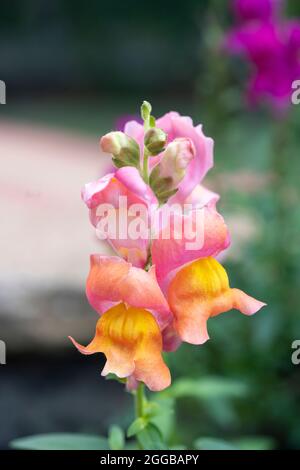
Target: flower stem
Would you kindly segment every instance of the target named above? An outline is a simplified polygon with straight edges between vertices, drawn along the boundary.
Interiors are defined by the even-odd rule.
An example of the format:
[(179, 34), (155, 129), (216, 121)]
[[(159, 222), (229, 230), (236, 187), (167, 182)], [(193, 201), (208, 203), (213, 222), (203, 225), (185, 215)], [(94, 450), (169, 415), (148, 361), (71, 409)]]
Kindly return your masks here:
[(148, 173), (149, 169), (149, 153), (147, 149), (145, 148), (144, 149), (143, 169), (143, 178), (146, 184), (150, 183), (149, 182), (149, 177)]
[(136, 391), (135, 398), (135, 408), (136, 418), (139, 418), (143, 416), (144, 395), (144, 384), (141, 382), (140, 382)]

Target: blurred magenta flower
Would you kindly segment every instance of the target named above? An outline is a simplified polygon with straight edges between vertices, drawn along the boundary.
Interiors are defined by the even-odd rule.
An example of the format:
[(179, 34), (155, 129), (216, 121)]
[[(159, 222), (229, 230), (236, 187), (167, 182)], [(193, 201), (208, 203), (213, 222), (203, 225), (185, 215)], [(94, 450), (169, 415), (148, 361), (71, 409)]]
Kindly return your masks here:
[(233, 9), (236, 16), (239, 21), (263, 20), (267, 20), (271, 19), (278, 10), (279, 5), (282, 3), (281, 0), (233, 0)]
[(141, 125), (143, 122), (139, 115), (124, 114), (117, 117), (114, 128), (117, 130), (115, 131), (119, 131), (123, 132), (126, 124), (129, 121), (134, 121), (132, 120), (139, 122)]
[[(262, 100), (267, 99), (278, 110), (284, 110), (289, 104), (292, 91), (292, 83), (300, 77), (300, 22), (296, 20), (288, 21), (274, 14), (274, 8), (278, 9), (278, 1), (269, 2), (273, 4), (270, 15), (266, 15), (267, 8), (262, 6), (267, 2), (264, 0), (259, 2), (246, 0), (234, 1), (234, 5), (261, 4), (261, 14), (254, 17), (254, 7), (251, 16), (249, 7), (248, 16), (250, 21), (245, 21), (232, 31), (227, 37), (226, 46), (231, 53), (244, 55), (252, 67), (253, 71), (248, 83), (248, 100), (251, 105), (256, 105)], [(246, 20), (246, 13), (243, 18)]]

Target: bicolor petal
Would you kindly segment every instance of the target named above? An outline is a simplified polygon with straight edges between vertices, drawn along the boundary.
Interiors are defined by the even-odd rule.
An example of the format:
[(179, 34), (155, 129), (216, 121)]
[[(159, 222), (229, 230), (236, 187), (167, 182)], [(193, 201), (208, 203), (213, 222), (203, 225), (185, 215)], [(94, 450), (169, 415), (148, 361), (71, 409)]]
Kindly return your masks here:
[[(128, 261), (139, 267), (144, 267), (148, 257), (149, 251), (149, 238), (148, 227), (151, 214), (157, 206), (157, 201), (151, 189), (145, 183), (141, 177), (137, 169), (133, 167), (124, 167), (113, 173), (111, 173), (96, 181), (85, 185), (82, 192), (82, 197), (87, 206), (90, 210), (90, 218), (93, 225), (97, 228), (97, 232), (99, 237), (108, 241), (118, 254)], [(141, 225), (135, 228), (134, 236), (131, 235), (132, 224), (136, 221)]]
[(129, 378), (129, 383), (144, 382), (151, 391), (159, 391), (169, 386), (171, 382), (170, 372), (163, 360), (162, 355), (162, 338), (159, 326), (151, 313), (144, 309), (131, 307), (127, 307), (123, 302), (109, 309), (97, 322), (95, 337), (89, 345), (85, 347), (76, 342), (73, 338), (70, 338), (79, 351), (84, 354), (104, 353), (106, 357), (107, 361), (101, 375), (105, 376), (111, 373), (116, 375), (120, 378)]
[(168, 291), (168, 299), (170, 307), (175, 318), (173, 323), (178, 334), (183, 341), (193, 344), (202, 344), (208, 340), (209, 336), (207, 330), (207, 320), (210, 318), (232, 309), (240, 310), (244, 315), (252, 315), (262, 308), (266, 304), (255, 299), (249, 296), (239, 289), (234, 289), (230, 288), (228, 277), (226, 272), (222, 265), (212, 257), (200, 259), (186, 266), (177, 273), (170, 284)]
[(185, 215), (173, 212), (165, 217), (166, 226), (162, 228), (153, 241), (151, 250), (152, 254), (152, 260), (156, 270), (157, 279), (163, 291), (166, 292), (167, 287), (171, 279), (175, 274), (175, 270), (196, 259), (211, 256), (216, 256), (223, 250), (229, 246), (230, 241), (227, 227), (222, 216), (213, 209), (209, 207), (204, 208), (191, 211), (189, 214)]
[(142, 269), (134, 267), (129, 263), (120, 258), (97, 255), (92, 255), (90, 259), (91, 263), (89, 275), (87, 280), (86, 289), (87, 297), (92, 307), (100, 314), (104, 313), (106, 310), (117, 303), (123, 302), (132, 307), (139, 308), (143, 308), (150, 311), (155, 317), (162, 330), (169, 324), (172, 319), (172, 315), (167, 302), (157, 282), (154, 269), (147, 272)]

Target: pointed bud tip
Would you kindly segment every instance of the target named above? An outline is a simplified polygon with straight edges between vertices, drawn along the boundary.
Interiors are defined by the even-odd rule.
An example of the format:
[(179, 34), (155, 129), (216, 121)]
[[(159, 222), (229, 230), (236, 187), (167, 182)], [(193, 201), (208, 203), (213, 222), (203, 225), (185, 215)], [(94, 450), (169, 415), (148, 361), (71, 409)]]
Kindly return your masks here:
[(152, 108), (151, 104), (147, 101), (143, 101), (143, 102), (141, 106), (141, 116), (144, 121), (148, 120), (149, 119), (151, 114)]

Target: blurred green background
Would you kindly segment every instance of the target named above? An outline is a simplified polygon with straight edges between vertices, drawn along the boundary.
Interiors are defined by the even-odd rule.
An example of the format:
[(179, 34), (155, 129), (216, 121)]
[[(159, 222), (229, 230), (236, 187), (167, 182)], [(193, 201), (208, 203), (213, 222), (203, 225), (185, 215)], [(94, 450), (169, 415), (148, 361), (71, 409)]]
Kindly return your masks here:
[[(80, 173), (94, 180), (105, 167), (98, 151), (98, 138), (113, 128), (115, 121), (124, 114), (136, 114), (143, 99), (150, 101), (157, 116), (174, 109), (204, 124), (204, 132), (215, 139), (215, 166), (207, 178), (207, 185), (221, 194), (219, 209), (228, 221), (233, 237), (232, 247), (224, 261), (233, 285), (268, 303), (268, 307), (249, 320), (235, 311), (209, 321), (210, 341), (202, 347), (183, 345), (176, 354), (167, 354), (175, 387), (158, 398), (167, 402), (176, 399), (175, 415), (168, 415), (161, 424), (171, 443), (183, 442), (188, 448), (200, 437), (221, 438), (247, 447), (300, 448), (300, 366), (291, 364), (292, 342), (300, 337), (298, 298), (300, 283), (300, 196), (299, 183), (300, 107), (292, 106), (286, 125), (276, 123), (267, 108), (249, 111), (243, 96), (248, 67), (220, 51), (220, 41), (233, 22), (228, 1), (206, 0), (126, 1), (30, 0), (24, 1), (2, 1), (0, 21), (0, 77), (7, 85), (7, 104), (0, 107), (2, 245), (3, 259), (0, 304), (0, 338), (7, 342), (7, 364), (0, 367), (1, 448), (6, 448), (10, 440), (27, 434), (61, 431), (105, 432), (110, 423), (129, 424), (132, 408), (131, 399), (119, 384), (99, 378), (103, 357), (80, 357), (65, 337), (70, 333), (84, 344), (91, 336), (96, 318), (84, 299), (84, 278), (88, 270), (88, 251), (98, 246), (89, 231), (87, 215), (80, 200)], [(62, 180), (71, 194), (79, 194), (71, 201), (47, 197)], [(299, 1), (289, 0), (287, 14), (300, 17)], [(49, 241), (40, 229), (49, 223), (49, 212), (52, 216)], [(79, 227), (88, 239), (73, 236)], [(39, 211), (31, 207), (41, 203)], [(63, 157), (68, 146), (68, 159)], [(61, 218), (66, 226), (62, 232)], [(76, 258), (81, 251), (85, 257)]]

